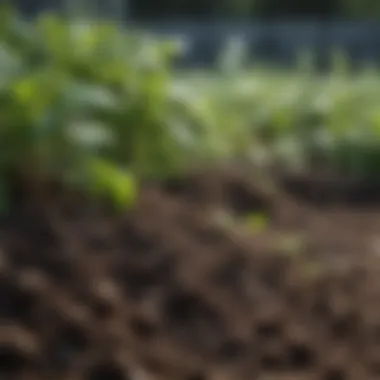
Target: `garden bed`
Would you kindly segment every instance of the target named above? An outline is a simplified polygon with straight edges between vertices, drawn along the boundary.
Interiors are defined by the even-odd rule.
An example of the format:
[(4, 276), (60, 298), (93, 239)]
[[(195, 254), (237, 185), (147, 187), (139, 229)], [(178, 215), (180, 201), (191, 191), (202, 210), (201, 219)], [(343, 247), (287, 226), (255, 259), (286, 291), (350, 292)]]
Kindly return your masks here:
[[(370, 70), (351, 77), (347, 66), (339, 64), (332, 72), (320, 77), (309, 66), (296, 73), (256, 69), (239, 69), (227, 59), (217, 73), (183, 73), (173, 69), (176, 45), (101, 22), (83, 25), (49, 14), (29, 23), (1, 7), (0, 98), (0, 380), (128, 380), (147, 380), (145, 372), (155, 380), (287, 380), (374, 380), (379, 378), (380, 265), (379, 248), (380, 216), (378, 173), (380, 158), (378, 101), (380, 94), (378, 75)], [(315, 162), (335, 173), (329, 176), (305, 169)], [(269, 173), (279, 162), (283, 168)]]
[(210, 170), (173, 184), (143, 188), (133, 210), (123, 215), (104, 212), (78, 195), (56, 190), (43, 199), (32, 199), (29, 191), (19, 198), (19, 207), (3, 224), (0, 232), (2, 315), (4, 333), (1, 333), (0, 373), (8, 379), (125, 379), (128, 369), (141, 368), (163, 378), (201, 379), (221, 375), (252, 380), (257, 374), (266, 379), (375, 379), (379, 374), (378, 312), (380, 261), (379, 253), (380, 209), (374, 202), (370, 208), (344, 202), (316, 205), (286, 191), (279, 185), (263, 188), (244, 170)]

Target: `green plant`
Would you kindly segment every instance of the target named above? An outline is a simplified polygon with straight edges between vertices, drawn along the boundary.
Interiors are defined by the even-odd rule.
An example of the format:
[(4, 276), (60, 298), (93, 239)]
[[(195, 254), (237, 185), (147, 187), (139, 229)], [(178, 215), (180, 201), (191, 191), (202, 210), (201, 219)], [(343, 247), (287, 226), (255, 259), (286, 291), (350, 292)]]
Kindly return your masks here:
[[(9, 9), (3, 8), (1, 14), (3, 22), (0, 38), (0, 60), (2, 68), (0, 82), (0, 168), (1, 182), (5, 189), (10, 173), (22, 173), (34, 180), (57, 178), (64, 181), (80, 183), (90, 190), (94, 185), (99, 186), (100, 178), (110, 159), (105, 153), (115, 137), (113, 128), (105, 123), (104, 115), (116, 111), (119, 100), (109, 86), (121, 79), (113, 71), (111, 76), (104, 73), (111, 61), (101, 62), (101, 56), (87, 47), (83, 40), (77, 40), (77, 47), (72, 41), (70, 25), (54, 16), (47, 16), (38, 21), (36, 25), (17, 22), (21, 20)], [(121, 177), (131, 182), (131, 174), (122, 171), (123, 163), (114, 161), (115, 167), (113, 171), (108, 170), (108, 175), (114, 179), (102, 184), (120, 203), (120, 185)], [(100, 41), (94, 45), (99, 48), (103, 39), (115, 32), (111, 28), (101, 26), (96, 30), (86, 31), (87, 36)], [(132, 196), (132, 186), (129, 186), (130, 194), (125, 199), (130, 202)], [(120, 167), (120, 171), (116, 171), (116, 167)]]
[(301, 169), (316, 161), (327, 168), (353, 176), (376, 176), (380, 164), (379, 121), (378, 101), (380, 97), (380, 84), (377, 72), (367, 71), (355, 76), (350, 73), (342, 55), (335, 54), (331, 74), (321, 76), (315, 72), (309, 56), (304, 56), (299, 71), (279, 70), (242, 65), (243, 51), (239, 51), (240, 57), (227, 54), (219, 71), (174, 70), (173, 59), (179, 53), (177, 44), (133, 30), (126, 31), (108, 21), (80, 23), (68, 20), (53, 14), (44, 16), (34, 22), (25, 22), (9, 8), (3, 7), (0, 13), (0, 161), (0, 203), (5, 204), (10, 173), (22, 173), (39, 180), (54, 178), (93, 194), (110, 194), (117, 205), (130, 204), (136, 194), (138, 181), (146, 179), (163, 179), (186, 169), (190, 165), (242, 156), (281, 161), (285, 165)]
[(135, 192), (137, 178), (164, 178), (184, 169), (192, 161), (202, 162), (229, 156), (240, 149), (244, 138), (242, 134), (244, 123), (235, 109), (236, 104), (216, 93), (217, 87), (204, 89), (175, 75), (171, 63), (178, 51), (176, 43), (159, 40), (137, 31), (125, 31), (109, 22), (83, 23), (66, 20), (53, 14), (43, 16), (34, 22), (24, 22), (8, 8), (3, 8), (0, 14), (3, 21), (0, 31), (0, 63), (2, 70), (0, 74), (0, 175), (5, 185), (10, 172), (27, 173), (35, 179), (56, 178), (72, 186), (79, 186), (90, 193), (109, 192), (120, 205), (122, 197), (130, 203)]

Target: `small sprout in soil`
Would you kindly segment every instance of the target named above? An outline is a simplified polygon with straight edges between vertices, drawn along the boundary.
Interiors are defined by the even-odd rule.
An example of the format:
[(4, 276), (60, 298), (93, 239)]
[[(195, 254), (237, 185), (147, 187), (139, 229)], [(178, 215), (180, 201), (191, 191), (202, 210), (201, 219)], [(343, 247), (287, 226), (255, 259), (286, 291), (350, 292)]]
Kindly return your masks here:
[(268, 227), (269, 223), (268, 218), (265, 214), (261, 213), (251, 213), (244, 217), (244, 225), (255, 232), (261, 232), (265, 231)]
[(303, 235), (299, 234), (287, 234), (280, 237), (279, 236), (278, 244), (278, 248), (285, 254), (291, 256), (297, 256), (302, 253), (306, 245), (306, 239)]
[(93, 159), (89, 164), (89, 173), (91, 177), (91, 187), (90, 191), (96, 195), (107, 196), (112, 202), (117, 209), (125, 209), (133, 204), (137, 196), (137, 181), (131, 174), (125, 171), (119, 170), (106, 161), (98, 159)]

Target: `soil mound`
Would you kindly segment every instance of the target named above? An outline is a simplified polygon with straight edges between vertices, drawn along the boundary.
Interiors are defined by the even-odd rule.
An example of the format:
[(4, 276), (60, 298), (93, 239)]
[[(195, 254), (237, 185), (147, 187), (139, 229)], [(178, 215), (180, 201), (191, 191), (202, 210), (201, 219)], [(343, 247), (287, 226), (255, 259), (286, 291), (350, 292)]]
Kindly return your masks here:
[[(124, 215), (113, 215), (74, 194), (59, 192), (39, 201), (31, 197), (23, 197), (12, 215), (0, 224), (0, 379), (120, 380), (138, 378), (142, 369), (154, 379), (213, 380), (251, 379), (282, 380), (356, 380), (377, 379), (380, 375), (380, 280), (380, 249), (376, 239), (380, 230), (380, 208), (364, 209), (353, 205), (329, 202), (329, 207), (315, 206), (286, 191), (285, 187), (275, 186), (241, 170), (215, 171), (192, 175), (164, 186), (143, 189), (134, 210)], [(253, 213), (266, 214), (266, 228), (257, 228), (245, 221)]]

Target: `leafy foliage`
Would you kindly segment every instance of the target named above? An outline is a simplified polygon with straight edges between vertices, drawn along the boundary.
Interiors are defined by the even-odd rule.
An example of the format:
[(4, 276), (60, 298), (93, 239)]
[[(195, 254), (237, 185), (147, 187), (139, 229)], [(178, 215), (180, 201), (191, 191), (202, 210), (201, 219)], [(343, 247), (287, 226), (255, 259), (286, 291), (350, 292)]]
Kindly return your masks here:
[(376, 178), (380, 169), (379, 111), (380, 87), (379, 75), (376, 71), (369, 69), (355, 74), (350, 72), (349, 62), (341, 52), (335, 52), (331, 58), (331, 71), (326, 74), (319, 74), (313, 70), (312, 61), (301, 60), (299, 70), (274, 70), (266, 68), (240, 68), (229, 83), (207, 74), (207, 79), (202, 72), (197, 79), (212, 88), (219, 88), (218, 93), (229, 94), (230, 100), (239, 111), (235, 118), (235, 125), (238, 119), (240, 124), (246, 126), (244, 131), (250, 130), (251, 139), (246, 138), (250, 135), (245, 133), (245, 141), (250, 140), (250, 146), (245, 146), (244, 150), (251, 150), (251, 157), (256, 160), (261, 160), (265, 163), (279, 162), (284, 166), (293, 170), (307, 170), (312, 166), (322, 170), (358, 178)]
[[(74, 23), (52, 14), (43, 16), (33, 23), (24, 21), (6, 7), (1, 10), (0, 45), (0, 175), (5, 184), (9, 172), (33, 172), (36, 178), (58, 178), (96, 193), (93, 187), (108, 189), (120, 205), (121, 197), (130, 201), (133, 197), (120, 188), (124, 186), (134, 193), (131, 176), (157, 178), (173, 174), (195, 160), (208, 160), (231, 154), (242, 138), (239, 127), (234, 129), (227, 112), (233, 109), (226, 99), (214, 96), (188, 81), (183, 81), (174, 76), (173, 60), (179, 51), (177, 44), (132, 31), (126, 32), (111, 23)], [(225, 106), (224, 113), (217, 112)]]
[(254, 159), (279, 160), (288, 166), (302, 168), (316, 162), (326, 168), (355, 176), (377, 176), (380, 160), (380, 116), (378, 108), (380, 89), (377, 74), (369, 71), (355, 77), (350, 74), (348, 62), (341, 53), (333, 57), (333, 69), (330, 75), (320, 76), (313, 71), (312, 61), (304, 59), (297, 73), (247, 68), (242, 65), (243, 51), (227, 51), (221, 61), (220, 70), (212, 72), (177, 71), (173, 65), (176, 55), (180, 53), (180, 46), (170, 41), (159, 40), (132, 30), (126, 32), (111, 23), (74, 23), (54, 15), (46, 15), (34, 22), (25, 22), (5, 6), (0, 14), (0, 207), (6, 207), (9, 173), (27, 173), (33, 179), (57, 179), (93, 194), (110, 196), (118, 208), (132, 203), (137, 191), (137, 178), (161, 179), (175, 174), (190, 165), (244, 155)]

